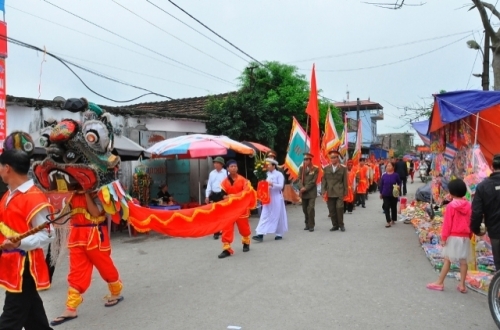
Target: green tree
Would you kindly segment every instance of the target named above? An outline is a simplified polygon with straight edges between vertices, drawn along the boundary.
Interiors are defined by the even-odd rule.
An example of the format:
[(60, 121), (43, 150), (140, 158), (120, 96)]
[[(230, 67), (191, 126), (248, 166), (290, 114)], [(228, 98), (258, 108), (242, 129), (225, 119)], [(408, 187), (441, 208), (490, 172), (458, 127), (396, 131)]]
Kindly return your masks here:
[[(307, 117), (305, 111), (309, 96), (309, 82), (304, 75), (298, 73), (298, 69), (294, 66), (275, 62), (265, 62), (263, 66), (252, 63), (245, 69), (239, 78), (240, 82), (240, 87), (238, 91), (223, 99), (214, 98), (208, 102), (206, 109), (209, 116), (207, 124), (207, 133), (212, 134), (223, 134), (240, 141), (246, 140), (262, 143), (276, 150), (279, 155), (280, 161), (284, 159), (289, 140), (293, 116), (306, 128)], [(320, 130), (324, 129), (324, 120), (328, 106), (324, 101), (320, 100)], [(334, 112), (334, 119), (338, 120), (340, 127), (342, 122), (338, 113)]]

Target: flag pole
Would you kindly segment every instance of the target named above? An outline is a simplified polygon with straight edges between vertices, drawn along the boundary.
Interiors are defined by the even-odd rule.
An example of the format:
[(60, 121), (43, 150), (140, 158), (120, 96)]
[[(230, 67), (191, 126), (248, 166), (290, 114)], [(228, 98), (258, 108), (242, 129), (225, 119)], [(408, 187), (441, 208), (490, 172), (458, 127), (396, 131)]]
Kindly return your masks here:
[[(306, 130), (305, 129), (306, 134), (304, 150), (306, 152), (310, 151), (308, 150), (307, 149), (307, 142), (309, 137), (308, 133), (309, 125), (309, 121), (310, 117), (311, 116), (307, 115)], [(304, 168), (303, 167), (302, 177), (302, 185), (304, 185), (305, 176), (305, 172)], [(304, 165), (304, 163), (302, 161), (302, 168)], [(301, 195), (300, 193), (299, 196)]]

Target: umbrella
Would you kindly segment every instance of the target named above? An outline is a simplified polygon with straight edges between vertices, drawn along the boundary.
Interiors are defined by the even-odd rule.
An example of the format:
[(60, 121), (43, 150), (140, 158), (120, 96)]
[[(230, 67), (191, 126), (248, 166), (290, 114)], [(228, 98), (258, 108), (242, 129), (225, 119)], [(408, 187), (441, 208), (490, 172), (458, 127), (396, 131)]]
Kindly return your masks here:
[[(205, 134), (191, 134), (168, 139), (158, 142), (146, 150), (157, 157), (172, 157), (176, 156), (179, 159), (199, 159), (211, 156), (220, 156), (228, 154), (228, 150), (247, 155), (254, 155), (255, 153), (254, 149), (248, 146), (224, 136), (217, 136)], [(199, 179), (199, 202), (201, 205), (201, 183)], [(198, 164), (199, 178), (200, 180), (200, 164)]]
[(162, 157), (176, 156), (181, 159), (190, 159), (203, 158), (211, 156), (219, 156), (226, 155), (229, 149), (237, 153), (248, 155), (254, 155), (255, 153), (253, 148), (224, 136), (217, 136), (205, 134), (193, 134), (189, 135), (181, 136), (164, 140), (157, 143), (150, 147), (147, 151), (154, 155)]
[[(112, 152), (120, 157), (122, 161), (132, 161), (137, 160), (142, 157), (143, 158), (150, 158), (151, 155), (141, 146), (133, 141), (121, 135), (114, 135), (114, 147)], [(39, 131), (34, 133), (30, 134), (34, 142), (35, 146), (35, 155), (46, 155), (45, 148), (41, 146), (40, 141), (40, 135)]]
[(241, 142), (241, 143), (250, 147), (254, 149), (255, 151), (265, 153), (266, 153), (272, 150), (268, 147), (256, 142), (245, 141)]

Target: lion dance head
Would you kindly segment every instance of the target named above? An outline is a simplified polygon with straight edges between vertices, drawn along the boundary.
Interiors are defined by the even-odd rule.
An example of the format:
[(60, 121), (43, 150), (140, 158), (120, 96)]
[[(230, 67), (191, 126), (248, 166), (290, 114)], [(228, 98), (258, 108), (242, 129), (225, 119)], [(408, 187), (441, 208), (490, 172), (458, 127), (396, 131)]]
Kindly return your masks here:
[(64, 119), (60, 121), (45, 122), (45, 127), (41, 130), (40, 139), (40, 145), (46, 149), (47, 157), (42, 161), (34, 162), (33, 167), (33, 173), (39, 185), (46, 191), (82, 191), (89, 192), (98, 190), (103, 186), (108, 185), (117, 180), (118, 170), (120, 163), (120, 158), (111, 153), (114, 141), (113, 130), (109, 115), (98, 106), (83, 99), (68, 99), (65, 103), (63, 109), (76, 113), (80, 112), (84, 114), (82, 122), (71, 119)]

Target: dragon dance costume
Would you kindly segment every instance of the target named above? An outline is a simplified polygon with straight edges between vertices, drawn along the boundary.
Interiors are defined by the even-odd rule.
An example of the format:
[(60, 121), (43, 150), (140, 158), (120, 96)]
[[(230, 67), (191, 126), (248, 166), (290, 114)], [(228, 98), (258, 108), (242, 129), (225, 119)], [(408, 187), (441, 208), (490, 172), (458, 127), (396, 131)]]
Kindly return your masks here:
[(40, 133), (40, 143), (46, 150), (47, 156), (43, 161), (34, 162), (32, 168), (36, 183), (48, 197), (52, 205), (59, 205), (58, 220), (70, 218), (65, 227), (57, 228), (58, 238), (52, 245), (53, 264), (58, 258), (62, 247), (67, 244), (70, 260), (70, 269), (68, 277), (69, 286), (66, 306), (71, 316), (64, 315), (50, 323), (55, 326), (76, 317), (76, 310), (83, 300), (82, 295), (89, 287), (94, 266), (98, 269), (103, 279), (107, 282), (111, 297), (106, 305), (116, 305), (121, 299), (122, 284), (117, 270), (110, 256), (111, 250), (106, 223), (107, 215), (116, 223), (120, 223), (121, 219), (126, 220), (139, 232), (155, 231), (174, 237), (203, 237), (222, 230), (234, 224), (234, 219), (246, 214), (256, 205), (256, 193), (249, 184), (223, 201), (199, 207), (174, 211), (153, 210), (136, 204), (124, 190), (117, 178), (121, 158), (111, 153), (114, 148), (114, 135), (110, 115), (98, 106), (83, 99), (68, 99), (62, 109), (75, 113), (81, 113), (82, 120), (64, 119), (58, 122), (48, 121)]

